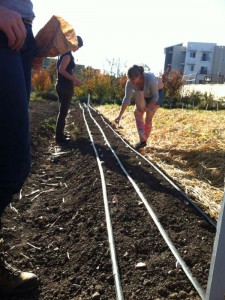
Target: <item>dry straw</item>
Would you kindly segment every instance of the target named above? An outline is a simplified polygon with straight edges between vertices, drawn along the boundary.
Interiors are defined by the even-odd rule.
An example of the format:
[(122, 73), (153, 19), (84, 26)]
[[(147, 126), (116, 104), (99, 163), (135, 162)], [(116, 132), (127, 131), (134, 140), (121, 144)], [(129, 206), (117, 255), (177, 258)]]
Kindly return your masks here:
[[(177, 109), (171, 110), (160, 109), (155, 116), (154, 121), (152, 134), (149, 140), (149, 146), (146, 151), (146, 155), (153, 161), (166, 171), (173, 179), (181, 185), (185, 192), (193, 198), (212, 217), (217, 219), (223, 195), (224, 187), (225, 165), (225, 112), (195, 111), (190, 111)], [(124, 114), (121, 124), (123, 126), (119, 130), (124, 137), (133, 145), (138, 139), (135, 122), (133, 114), (133, 108), (129, 107), (128, 112)], [(119, 112), (119, 106), (98, 106), (99, 111), (108, 119), (112, 122)]]

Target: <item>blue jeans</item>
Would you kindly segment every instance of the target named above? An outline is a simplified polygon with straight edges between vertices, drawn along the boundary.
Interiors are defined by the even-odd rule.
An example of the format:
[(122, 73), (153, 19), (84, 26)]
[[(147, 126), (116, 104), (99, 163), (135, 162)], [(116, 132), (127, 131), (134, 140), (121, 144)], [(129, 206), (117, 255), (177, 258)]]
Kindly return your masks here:
[(31, 71), (32, 59), (35, 49), (35, 41), (32, 33), (32, 29), (30, 25), (26, 25), (27, 31), (27, 36), (23, 47), (19, 52), (9, 49), (7, 45), (8, 41), (4, 33), (0, 31), (0, 216), (5, 208), (11, 201), (14, 194), (19, 192), (29, 173), (31, 164), (30, 155), (29, 119), (28, 110), (31, 85)]
[[(159, 97), (157, 102), (156, 104), (160, 106), (162, 106), (164, 101), (164, 91), (163, 89), (159, 89), (158, 92)], [(152, 97), (148, 98), (145, 98), (146, 103), (149, 104), (151, 102), (152, 98)]]
[(159, 97), (157, 104), (160, 106), (162, 106), (164, 101), (164, 90), (163, 89), (159, 89), (158, 91)]

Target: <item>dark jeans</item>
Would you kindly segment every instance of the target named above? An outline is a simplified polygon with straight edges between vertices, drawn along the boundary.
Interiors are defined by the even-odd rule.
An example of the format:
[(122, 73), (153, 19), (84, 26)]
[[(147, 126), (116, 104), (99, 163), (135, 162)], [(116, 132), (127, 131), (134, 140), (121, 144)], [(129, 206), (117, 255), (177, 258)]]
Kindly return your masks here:
[(28, 112), (29, 98), (31, 87), (31, 67), (32, 59), (35, 48), (35, 43), (31, 26), (27, 24), (27, 35), (25, 43), (23, 47), (19, 52), (9, 49), (7, 45), (7, 39), (4, 33), (0, 31), (0, 216), (5, 208), (11, 201), (14, 194), (19, 192), (30, 171), (30, 148), (29, 125), (29, 117)]
[(65, 85), (57, 83), (56, 88), (59, 100), (59, 112), (57, 120), (56, 129), (56, 139), (60, 139), (63, 138), (64, 134), (65, 122), (68, 112), (69, 108), (72, 98), (74, 89), (73, 84), (69, 85)]
[(160, 106), (162, 106), (164, 101), (164, 90), (163, 89), (159, 89), (158, 91), (159, 97), (157, 104)]
[[(163, 89), (159, 89), (158, 92), (159, 97), (157, 102), (156, 104), (160, 106), (162, 106), (164, 101), (164, 91)], [(152, 97), (148, 98), (145, 98), (146, 103), (149, 104), (151, 102), (152, 98)]]

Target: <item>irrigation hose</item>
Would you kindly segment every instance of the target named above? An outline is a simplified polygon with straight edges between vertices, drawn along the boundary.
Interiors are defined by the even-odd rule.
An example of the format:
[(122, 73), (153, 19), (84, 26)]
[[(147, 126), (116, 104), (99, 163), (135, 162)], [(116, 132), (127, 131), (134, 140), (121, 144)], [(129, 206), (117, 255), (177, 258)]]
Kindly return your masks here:
[(111, 146), (106, 136), (98, 122), (94, 119), (91, 113), (89, 108), (87, 107), (88, 113), (89, 111), (90, 116), (96, 125), (99, 129), (107, 145), (108, 146), (115, 157), (122, 170), (135, 189), (138, 195), (144, 204), (146, 208), (165, 241), (174, 256), (179, 263), (188, 278), (202, 299), (205, 299), (205, 293), (201, 286), (197, 280), (193, 275), (185, 262), (181, 256), (179, 252), (173, 244), (157, 217), (157, 216), (152, 208), (143, 194), (140, 190), (138, 186), (133, 179), (132, 179), (119, 158), (112, 147)]
[(99, 156), (90, 130), (86, 119), (83, 107), (80, 104), (80, 108), (81, 108), (83, 112), (83, 116), (86, 126), (91, 142), (93, 148), (95, 153), (98, 166), (100, 172), (102, 187), (104, 204), (106, 219), (107, 230), (111, 256), (113, 273), (114, 277), (116, 293), (117, 300), (124, 300), (124, 297), (121, 283), (118, 265), (117, 260), (116, 250), (115, 243), (113, 236), (113, 231), (112, 224), (110, 216), (108, 201), (106, 184), (103, 170)]
[[(178, 187), (163, 171), (158, 168), (156, 164), (155, 164), (149, 160), (147, 158), (137, 151), (126, 142), (112, 127), (109, 123), (105, 121), (105, 120), (102, 115), (101, 117), (102, 119), (105, 124), (121, 139), (124, 144), (128, 147), (135, 153), (149, 164), (159, 173), (177, 190), (194, 209), (210, 224), (216, 229), (216, 224), (200, 207), (196, 204)], [(94, 107), (89, 106), (92, 110), (99, 114), (99, 112), (93, 108)]]

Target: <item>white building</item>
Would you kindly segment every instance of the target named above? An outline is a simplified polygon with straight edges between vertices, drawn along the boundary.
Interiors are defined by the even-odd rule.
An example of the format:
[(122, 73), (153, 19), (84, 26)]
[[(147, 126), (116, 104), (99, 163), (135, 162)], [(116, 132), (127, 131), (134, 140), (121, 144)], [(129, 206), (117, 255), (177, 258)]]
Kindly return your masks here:
[(208, 83), (206, 82), (222, 83), (224, 82), (225, 74), (225, 47), (219, 46), (215, 43), (188, 42), (187, 47), (184, 47), (183, 44), (176, 45), (165, 48), (165, 71), (169, 66), (170, 70), (179, 69), (183, 73), (187, 83)]
[(184, 71), (184, 75), (192, 74), (196, 74), (198, 82), (202, 82), (205, 80), (205, 76), (208, 75), (212, 74), (213, 65), (214, 59), (214, 54), (216, 46), (216, 44), (214, 43), (205, 43), (189, 42), (187, 46), (186, 53)]

